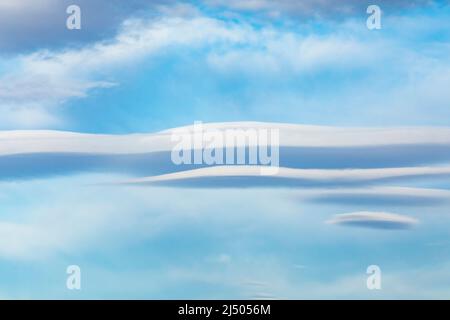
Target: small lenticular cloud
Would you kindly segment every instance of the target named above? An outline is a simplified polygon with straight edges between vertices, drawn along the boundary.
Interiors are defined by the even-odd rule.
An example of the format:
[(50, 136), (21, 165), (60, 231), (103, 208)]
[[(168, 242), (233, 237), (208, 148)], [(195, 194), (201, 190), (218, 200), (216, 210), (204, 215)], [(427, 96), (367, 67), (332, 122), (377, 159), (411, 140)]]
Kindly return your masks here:
[(382, 212), (375, 212), (361, 211), (363, 212), (358, 212), (342, 214), (335, 215), (332, 219), (327, 221), (327, 223), (332, 224), (360, 227), (379, 229), (407, 229), (413, 226), (418, 223), (418, 220), (413, 218), (397, 214)]

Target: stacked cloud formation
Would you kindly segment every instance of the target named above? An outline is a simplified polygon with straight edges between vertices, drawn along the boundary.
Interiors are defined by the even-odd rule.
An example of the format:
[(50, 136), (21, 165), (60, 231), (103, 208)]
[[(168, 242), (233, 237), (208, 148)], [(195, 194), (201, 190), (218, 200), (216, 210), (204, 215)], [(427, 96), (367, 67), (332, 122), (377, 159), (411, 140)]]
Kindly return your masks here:
[[(174, 144), (171, 138), (176, 129), (150, 134), (102, 135), (49, 131), (8, 131), (0, 133), (0, 179), (27, 179), (62, 174), (85, 172), (103, 172), (124, 174), (129, 177), (116, 184), (148, 185), (193, 188), (301, 188), (302, 196), (314, 201), (332, 202), (344, 204), (350, 199), (371, 205), (394, 203), (434, 204), (447, 201), (450, 197), (444, 186), (450, 175), (450, 128), (342, 128), (265, 123), (222, 123), (205, 125), (205, 130), (247, 129), (258, 128), (275, 129), (279, 131), (279, 169), (275, 175), (261, 176), (258, 165), (235, 165), (176, 164), (170, 159)], [(391, 214), (368, 213), (364, 215), (356, 214), (334, 217), (333, 223), (384, 228), (402, 228), (412, 222), (408, 219), (393, 223)], [(188, 134), (194, 133), (192, 127), (179, 128)]]

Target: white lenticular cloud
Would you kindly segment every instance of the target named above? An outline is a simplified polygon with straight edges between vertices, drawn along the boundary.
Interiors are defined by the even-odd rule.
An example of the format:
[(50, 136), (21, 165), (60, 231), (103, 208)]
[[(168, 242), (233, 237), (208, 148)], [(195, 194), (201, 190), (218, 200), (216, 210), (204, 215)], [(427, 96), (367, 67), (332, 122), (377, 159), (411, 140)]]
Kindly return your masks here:
[(360, 227), (372, 228), (379, 229), (406, 229), (411, 227), (415, 225), (419, 222), (417, 219), (402, 215), (398, 214), (383, 212), (374, 212), (363, 211), (359, 212), (349, 213), (336, 215), (331, 219), (326, 222), (330, 224), (353, 226)]
[[(435, 145), (450, 148), (450, 128), (414, 127), (382, 128), (370, 127), (357, 127), (351, 128), (324, 126), (317, 126), (255, 122), (230, 122), (226, 123), (203, 123), (204, 130), (212, 130), (225, 131), (229, 129), (276, 129), (280, 131), (280, 146), (287, 147), (310, 147), (314, 148), (325, 147), (341, 148), (354, 147), (371, 147), (409, 145), (418, 148), (429, 145)], [(170, 151), (173, 146), (170, 135), (174, 132), (182, 132), (188, 134), (193, 134), (194, 126), (187, 126), (154, 133), (142, 134), (115, 135), (99, 134), (88, 134), (72, 132), (41, 130), (30, 130), (0, 131), (0, 155), (60, 152), (99, 153), (114, 154), (143, 153), (159, 151)]]
[(331, 170), (279, 168), (278, 173), (268, 177), (260, 175), (262, 166), (245, 166), (231, 165), (229, 166), (216, 166), (178, 172), (138, 179), (130, 180), (124, 183), (131, 184), (150, 184), (176, 186), (201, 187), (259, 187), (275, 186), (290, 187), (314, 187), (328, 185), (334, 186), (345, 185), (361, 185), (377, 183), (381, 183), (391, 180), (406, 180), (416, 178), (434, 178), (438, 177), (446, 179), (450, 176), (450, 167), (422, 167), (400, 168), (365, 169), (347, 169)]
[[(37, 175), (67, 174), (73, 172), (105, 172), (127, 174), (136, 179), (128, 182), (135, 184), (169, 184), (173, 186), (183, 185), (195, 187), (208, 182), (208, 186), (219, 186), (224, 184), (230, 187), (247, 186), (299, 186), (297, 187), (381, 183), (391, 179), (404, 180), (426, 178), (446, 178), (450, 173), (450, 128), (345, 128), (250, 122), (204, 124), (204, 130), (225, 131), (229, 129), (275, 129), (279, 131), (279, 174), (267, 179), (259, 176), (261, 167), (255, 166), (220, 166), (184, 165), (177, 166), (171, 160), (171, 153), (176, 144), (171, 139), (172, 133), (180, 131), (191, 135), (194, 127), (190, 126), (148, 134), (109, 135), (54, 131), (0, 131), (0, 179), (27, 178)], [(247, 142), (238, 140), (235, 148), (248, 147)]]

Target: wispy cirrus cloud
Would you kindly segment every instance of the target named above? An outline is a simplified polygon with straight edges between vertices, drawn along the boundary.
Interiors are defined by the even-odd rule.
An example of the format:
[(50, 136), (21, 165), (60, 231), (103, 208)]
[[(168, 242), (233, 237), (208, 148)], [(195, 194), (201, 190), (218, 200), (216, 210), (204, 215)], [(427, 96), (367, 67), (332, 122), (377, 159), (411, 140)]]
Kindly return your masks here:
[[(113, 70), (154, 54), (162, 49), (174, 46), (190, 46), (195, 47), (214, 42), (229, 42), (234, 43), (242, 41), (252, 35), (238, 25), (227, 24), (218, 20), (199, 16), (188, 18), (171, 17), (156, 19), (131, 19), (124, 22), (118, 34), (109, 41), (102, 41), (91, 44), (79, 49), (42, 50), (12, 60), (14, 67), (0, 75), (0, 108), (7, 109), (10, 114), (15, 111), (32, 110), (45, 114), (69, 99), (85, 97), (92, 89), (108, 88), (117, 84), (113, 77)], [(27, 127), (27, 122), (12, 122), (15, 118), (11, 116), (8, 122), (4, 122), (3, 126), (16, 127)], [(29, 117), (29, 123), (35, 121), (35, 126), (48, 125), (40, 122), (44, 117)], [(104, 73), (104, 70), (109, 70), (110, 79), (100, 79), (99, 73)]]
[[(84, 45), (80, 48), (63, 48), (42, 50), (12, 58), (4, 58), (11, 66), (0, 75), (0, 106), (9, 116), (2, 126), (12, 128), (53, 126), (58, 116), (54, 109), (68, 100), (86, 97), (92, 90), (109, 88), (120, 83), (115, 75), (120, 69), (157, 54), (178, 47), (184, 47), (188, 49), (205, 48), (204, 58), (210, 66), (220, 72), (238, 70), (284, 72), (311, 72), (316, 70), (360, 67), (367, 64), (367, 60), (372, 61), (376, 50), (370, 42), (357, 40), (340, 35), (330, 34), (322, 37), (302, 35), (269, 26), (261, 30), (243, 21), (222, 20), (194, 12), (187, 16), (176, 11), (165, 12), (163, 7), (159, 7), (162, 14), (151, 18), (131, 18), (124, 21), (115, 36)], [(27, 114), (26, 118), (19, 115)]]
[[(364, 14), (367, 7), (373, 3), (371, 1), (345, 0), (338, 3), (328, 0), (322, 0), (318, 1), (310, 0), (301, 0), (303, 1), (289, 0), (274, 1), (268, 0), (252, 0), (248, 1), (230, 0), (205, 0), (205, 2), (211, 6), (226, 8), (242, 12), (249, 12), (265, 14), (270, 17), (278, 17), (282, 15), (301, 18), (330, 18), (341, 19), (350, 16), (360, 14)], [(422, 7), (437, 5), (439, 1), (416, 0), (412, 1), (402, 0), (396, 0), (392, 1), (386, 0), (379, 0), (376, 4), (387, 10), (394, 11), (407, 8)]]
[[(448, 60), (440, 54), (439, 41), (434, 51), (429, 45), (426, 53), (412, 47), (407, 43), (393, 43), (389, 37), (376, 36), (370, 38), (352, 21), (340, 24), (338, 28), (326, 28), (326, 33), (275, 25), (268, 23), (261, 27), (243, 19), (219, 18), (190, 5), (162, 5), (156, 1), (152, 15), (138, 14), (123, 19), (115, 32), (104, 37), (76, 46), (50, 47), (12, 57), (3, 57), (1, 65), (9, 65), (0, 74), (0, 107), (7, 116), (0, 121), (0, 128), (61, 128), (64, 124), (64, 113), (58, 108), (69, 101), (87, 97), (98, 89), (105, 89), (121, 85), (124, 79), (118, 75), (122, 70), (161, 55), (167, 55), (181, 47), (189, 52), (197, 50), (196, 59), (202, 62), (204, 67), (216, 77), (225, 77), (243, 73), (251, 78), (256, 75), (258, 79), (287, 78), (295, 82), (312, 77), (320, 78), (321, 74), (347, 74), (350, 70), (360, 74), (367, 73), (368, 78), (378, 79), (379, 64), (393, 65), (391, 77), (404, 79), (404, 81), (390, 80), (402, 84), (387, 92), (382, 84), (386, 83), (384, 78), (375, 83), (376, 88), (385, 92), (389, 99), (379, 101), (380, 97), (357, 86), (352, 86), (369, 104), (368, 109), (373, 110), (375, 104), (396, 106), (395, 110), (410, 106), (408, 99), (415, 105), (420, 101), (434, 101), (437, 108), (442, 108), (446, 97), (444, 89), (449, 79), (441, 71), (448, 68)], [(410, 22), (403, 20), (391, 27), (403, 32)], [(309, 98), (295, 95), (296, 104), (309, 103)], [(344, 101), (337, 99), (342, 104), (351, 106), (361, 101)], [(411, 77), (410, 66), (415, 65), (415, 74), (420, 75)], [(431, 24), (425, 19), (418, 24), (427, 26)], [(429, 83), (439, 83), (439, 86), (430, 87)], [(439, 30), (435, 28), (430, 32), (431, 36)], [(411, 98), (411, 88), (417, 88), (414, 93)]]

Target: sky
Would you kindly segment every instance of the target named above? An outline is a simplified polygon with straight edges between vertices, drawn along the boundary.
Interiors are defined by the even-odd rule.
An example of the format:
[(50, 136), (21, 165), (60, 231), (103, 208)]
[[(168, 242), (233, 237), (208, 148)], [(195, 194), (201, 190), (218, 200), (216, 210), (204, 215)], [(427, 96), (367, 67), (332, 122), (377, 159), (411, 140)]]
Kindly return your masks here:
[[(0, 215), (0, 299), (450, 299), (450, 2), (433, 0), (400, 1), (262, 0), (131, 1), (108, 0), (0, 0)], [(192, 130), (200, 120), (208, 130), (266, 129), (279, 131), (279, 172), (274, 176), (260, 176), (258, 166), (177, 165), (171, 159), (174, 132)], [(75, 4), (81, 9), (81, 30), (68, 30), (66, 7)], [(81, 290), (67, 288), (67, 266), (78, 265), (81, 271)], [(381, 29), (367, 28), (367, 6), (375, 4), (381, 9)], [(381, 289), (369, 290), (367, 268), (373, 264), (381, 269)]]

